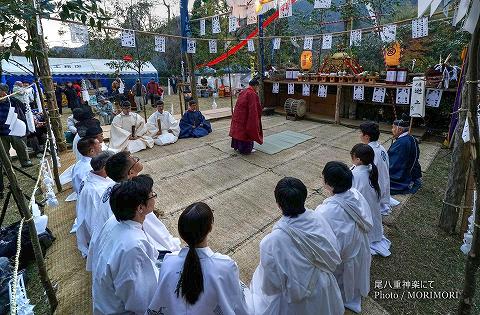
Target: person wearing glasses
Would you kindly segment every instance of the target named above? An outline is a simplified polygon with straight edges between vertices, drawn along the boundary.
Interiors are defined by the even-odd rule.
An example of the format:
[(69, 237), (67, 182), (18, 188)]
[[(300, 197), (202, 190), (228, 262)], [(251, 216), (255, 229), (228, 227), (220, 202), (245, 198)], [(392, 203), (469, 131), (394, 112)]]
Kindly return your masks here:
[(93, 314), (144, 314), (155, 291), (159, 272), (156, 263), (158, 252), (152, 244), (143, 228), (143, 224), (147, 215), (153, 212), (156, 194), (152, 191), (153, 181), (149, 175), (140, 175), (132, 179), (116, 184), (112, 189), (110, 200), (110, 204), (116, 221), (110, 226), (104, 226), (100, 231), (97, 241), (92, 249), (93, 262), (92, 283)]
[[(97, 212), (91, 224), (92, 236), (90, 241), (86, 267), (87, 271), (93, 271), (95, 256), (93, 256), (92, 250), (102, 227), (104, 231), (114, 226), (116, 221), (110, 200), (112, 191), (115, 184), (135, 178), (143, 170), (143, 166), (139, 158), (133, 156), (127, 151), (123, 151), (115, 154), (106, 161), (105, 168), (106, 175), (114, 182), (104, 189), (101, 195), (100, 203), (97, 208)], [(149, 237), (149, 242), (161, 253), (178, 251), (180, 248), (180, 240), (172, 236), (165, 226), (154, 213), (148, 213), (143, 224), (143, 229)]]
[(127, 150), (133, 153), (143, 150), (147, 148), (152, 148), (154, 145), (154, 140), (148, 135), (148, 131), (144, 119), (139, 115), (137, 113), (131, 112), (131, 104), (128, 100), (121, 103), (121, 111), (113, 120), (111, 126), (109, 147), (115, 150)]
[(214, 221), (213, 211), (206, 203), (198, 202), (187, 207), (180, 216), (178, 222), (178, 232), (188, 246), (181, 249), (179, 253), (167, 254), (162, 264), (157, 289), (149, 306), (147, 314), (162, 314), (166, 315), (183, 314), (192, 314), (213, 315), (217, 314), (232, 315), (243, 315), (250, 314), (246, 301), (250, 291), (239, 281), (239, 269), (235, 262), (228, 256), (213, 252), (208, 246), (208, 236), (212, 230)]

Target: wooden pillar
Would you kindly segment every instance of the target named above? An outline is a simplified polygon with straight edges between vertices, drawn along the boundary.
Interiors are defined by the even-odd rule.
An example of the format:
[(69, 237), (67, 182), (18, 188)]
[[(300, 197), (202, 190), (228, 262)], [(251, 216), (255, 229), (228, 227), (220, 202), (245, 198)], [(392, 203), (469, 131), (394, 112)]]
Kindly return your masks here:
[(341, 85), (337, 85), (336, 101), (335, 108), (335, 124), (340, 124), (340, 106), (342, 95), (342, 87)]

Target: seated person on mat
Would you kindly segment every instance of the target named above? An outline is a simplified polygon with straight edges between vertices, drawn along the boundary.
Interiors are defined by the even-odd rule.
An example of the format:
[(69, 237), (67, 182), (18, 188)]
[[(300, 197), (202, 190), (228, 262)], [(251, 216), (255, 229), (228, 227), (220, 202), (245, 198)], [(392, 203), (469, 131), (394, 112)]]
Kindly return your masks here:
[(208, 135), (212, 130), (210, 122), (197, 110), (197, 104), (195, 100), (189, 100), (189, 107), (187, 112), (185, 112), (180, 122), (180, 133), (179, 138), (190, 138), (188, 137), (199, 138)]
[(180, 129), (178, 121), (168, 111), (164, 111), (164, 102), (160, 100), (157, 100), (156, 103), (157, 110), (148, 118), (147, 123), (147, 127), (156, 145), (164, 145), (174, 143), (178, 140)]
[(395, 120), (392, 126), (393, 137), (395, 140), (388, 150), (389, 162), (390, 187), (391, 195), (415, 193), (421, 186), (421, 179), (422, 175), (421, 171), (421, 167), (419, 163), (419, 158), (420, 152), (417, 140), (409, 133), (409, 127), (410, 123), (408, 117), (401, 117), (403, 119)]

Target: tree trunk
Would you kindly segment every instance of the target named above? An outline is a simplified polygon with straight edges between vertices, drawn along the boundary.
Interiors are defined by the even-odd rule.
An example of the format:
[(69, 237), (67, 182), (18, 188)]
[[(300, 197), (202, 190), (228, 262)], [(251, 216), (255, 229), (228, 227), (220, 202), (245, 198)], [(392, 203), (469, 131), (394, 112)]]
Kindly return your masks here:
[(478, 107), (477, 93), (479, 66), (478, 59), (480, 55), (479, 47), (480, 35), (480, 23), (477, 22), (476, 27), (471, 39), (469, 55), (470, 57), (469, 70), (466, 83), (468, 92), (468, 102), (470, 113), (474, 115), (471, 120), (473, 127), (473, 134), (471, 134), (471, 145), (469, 142), (468, 146), (475, 150), (475, 155), (473, 156), (471, 165), (475, 182), (477, 194), (477, 199), (475, 211), (475, 219), (472, 246), (467, 258), (465, 274), (464, 289), (462, 295), (458, 312), (459, 315), (471, 314), (476, 287), (476, 273), (480, 265), (480, 210), (480, 164), (478, 160), (480, 157), (480, 146), (479, 127), (477, 117), (477, 105)]
[[(455, 130), (453, 151), (451, 158), (450, 169), (448, 178), (447, 187), (444, 198), (445, 202), (443, 205), (439, 221), (439, 227), (445, 231), (451, 234), (455, 232), (460, 209), (451, 205), (460, 205), (464, 196), (466, 179), (469, 163), (469, 146), (464, 143), (461, 137), (467, 114), (465, 111), (460, 111), (457, 125)], [(462, 92), (462, 109), (468, 108), (466, 88)], [(472, 68), (470, 64), (468, 64), (468, 71)], [(470, 71), (467, 76), (470, 77)], [(469, 57), (469, 61), (473, 60)]]
[(29, 25), (28, 27), (30, 39), (33, 41), (34, 51), (38, 64), (39, 77), (43, 85), (44, 90), (44, 94), (46, 97), (46, 101), (51, 127), (56, 140), (58, 150), (61, 152), (67, 149), (61, 121), (58, 110), (55, 94), (54, 86), (48, 59), (48, 50), (43, 35), (38, 35), (38, 27), (34, 18), (32, 21), (28, 21)]
[(20, 212), (25, 221), (24, 222), (28, 225), (30, 237), (38, 270), (42, 284), (48, 297), (51, 313), (53, 314), (57, 306), (58, 302), (53, 288), (47, 272), (40, 244), (35, 225), (23, 194), (21, 188), (20, 188), (9, 157), (2, 142), (0, 140), (0, 159), (10, 184), (11, 190)]

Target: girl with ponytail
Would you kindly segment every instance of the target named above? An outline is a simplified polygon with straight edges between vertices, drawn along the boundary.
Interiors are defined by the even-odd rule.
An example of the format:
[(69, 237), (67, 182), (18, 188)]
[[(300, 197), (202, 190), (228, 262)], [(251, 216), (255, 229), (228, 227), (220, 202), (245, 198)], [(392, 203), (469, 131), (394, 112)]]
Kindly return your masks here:
[(353, 174), (353, 180), (352, 187), (360, 192), (367, 201), (370, 207), (373, 223), (373, 227), (368, 234), (371, 252), (373, 255), (378, 254), (384, 257), (390, 256), (390, 242), (383, 234), (383, 227), (382, 223), (380, 198), (382, 193), (378, 181), (378, 170), (374, 162), (374, 158), (375, 154), (373, 149), (369, 145), (363, 144), (356, 144), (350, 152), (353, 165), (351, 169)]
[(197, 202), (187, 207), (181, 214), (178, 221), (178, 233), (188, 246), (176, 253), (167, 254), (161, 266), (157, 290), (147, 313), (158, 314), (204, 314), (208, 315), (221, 314), (248, 314), (244, 289), (239, 279), (239, 271), (235, 262), (228, 256), (213, 252), (208, 246), (208, 236), (212, 229), (214, 220), (213, 211), (208, 205), (202, 202)]

